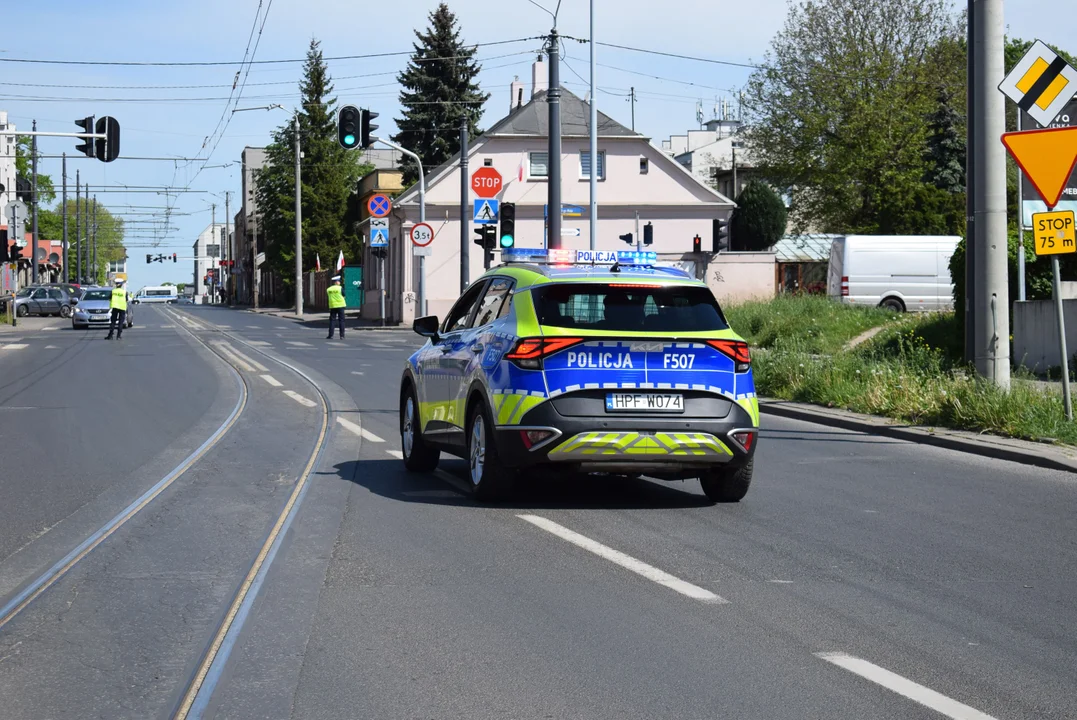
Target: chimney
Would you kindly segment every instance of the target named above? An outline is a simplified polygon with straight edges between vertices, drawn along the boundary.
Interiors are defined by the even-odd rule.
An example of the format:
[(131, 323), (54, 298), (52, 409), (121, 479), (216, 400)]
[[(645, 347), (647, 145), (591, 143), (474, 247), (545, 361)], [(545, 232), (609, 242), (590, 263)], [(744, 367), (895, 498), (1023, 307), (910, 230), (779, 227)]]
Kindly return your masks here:
[(539, 93), (548, 90), (548, 71), (543, 60), (543, 56), (539, 54), (532, 68), (532, 88), (533, 86), (532, 98)]
[(522, 82), (520, 82), (518, 76), (516, 76), (510, 86), (510, 113), (524, 104), (523, 99), (523, 95), (524, 87)]

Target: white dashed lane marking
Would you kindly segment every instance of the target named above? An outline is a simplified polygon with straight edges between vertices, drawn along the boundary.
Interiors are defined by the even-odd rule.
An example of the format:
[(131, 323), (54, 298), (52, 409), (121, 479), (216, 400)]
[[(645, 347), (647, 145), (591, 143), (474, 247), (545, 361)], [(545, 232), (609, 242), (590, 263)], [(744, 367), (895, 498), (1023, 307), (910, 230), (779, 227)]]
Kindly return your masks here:
[(0, 344), (0, 350), (16, 350), (25, 349), (29, 344), (18, 344), (14, 343), (12, 344)]
[(728, 601), (705, 589), (689, 583), (659, 569), (571, 530), (544, 517), (520, 513), (518, 517), (558, 537), (658, 584), (664, 586), (690, 598), (713, 604), (724, 604)]
[(312, 347), (312, 345), (308, 343), (300, 341), (286, 341), (286, 344), (298, 347)]
[(291, 390), (285, 390), (283, 393), (306, 407), (314, 407), (317, 403)]
[(912, 700), (954, 720), (995, 720), (995, 718), (970, 707), (917, 683), (867, 661), (841, 652), (819, 652), (815, 656)]
[(274, 387), (280, 387), (283, 385), (273, 377), (267, 374), (262, 374), (261, 378), (270, 385)]
[(385, 442), (382, 438), (364, 429), (357, 424), (338, 416), (336, 421), (344, 428), (370, 442), (377, 443), (381, 443)]
[(403, 460), (403, 452), (396, 450), (386, 450), (387, 454), (399, 460)]

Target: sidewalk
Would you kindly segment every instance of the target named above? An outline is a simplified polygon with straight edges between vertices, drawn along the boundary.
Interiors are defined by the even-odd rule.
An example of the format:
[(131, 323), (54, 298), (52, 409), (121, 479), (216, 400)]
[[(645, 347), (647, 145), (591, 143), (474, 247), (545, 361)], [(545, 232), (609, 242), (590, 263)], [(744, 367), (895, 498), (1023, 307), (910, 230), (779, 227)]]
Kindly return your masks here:
[[(328, 328), (329, 312), (315, 312), (305, 311), (302, 318), (296, 315), (293, 309), (289, 308), (262, 307), (257, 309), (248, 306), (235, 308), (249, 312), (277, 317), (285, 319), (315, 327), (324, 327)], [(346, 311), (345, 318), (348, 330), (379, 331), (402, 331), (411, 332), (412, 328), (402, 325), (387, 325), (383, 327), (379, 321), (373, 321), (360, 318), (358, 311)]]
[(887, 436), (992, 458), (1006, 460), (1039, 467), (1077, 473), (1077, 448), (1048, 442), (1039, 443), (965, 431), (900, 424), (891, 419), (801, 403), (760, 398), (759, 403), (761, 413), (821, 424), (844, 429)]

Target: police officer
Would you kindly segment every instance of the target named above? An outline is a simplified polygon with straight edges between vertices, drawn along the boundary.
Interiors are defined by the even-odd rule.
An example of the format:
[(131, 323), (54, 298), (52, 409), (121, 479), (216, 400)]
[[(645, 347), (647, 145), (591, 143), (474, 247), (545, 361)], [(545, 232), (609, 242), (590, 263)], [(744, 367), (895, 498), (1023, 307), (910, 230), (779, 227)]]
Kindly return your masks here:
[(346, 304), (343, 295), (341, 285), (341, 277), (338, 275), (331, 278), (331, 285), (327, 288), (328, 304), (330, 309), (329, 332), (327, 339), (332, 339), (334, 332), (334, 320), (339, 328), (340, 339), (345, 339), (344, 309)]
[(121, 339), (123, 330), (126, 322), (127, 302), (129, 298), (128, 294), (124, 286), (124, 281), (119, 278), (115, 280), (115, 286), (111, 292), (110, 303), (111, 315), (109, 332), (105, 339), (112, 339), (115, 331), (117, 339)]

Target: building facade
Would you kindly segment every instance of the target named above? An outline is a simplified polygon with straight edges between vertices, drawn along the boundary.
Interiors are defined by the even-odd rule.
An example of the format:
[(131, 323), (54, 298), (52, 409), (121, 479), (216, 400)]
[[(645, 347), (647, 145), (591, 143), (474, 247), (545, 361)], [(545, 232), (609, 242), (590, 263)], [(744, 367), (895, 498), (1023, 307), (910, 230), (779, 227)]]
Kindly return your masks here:
[(245, 147), (241, 154), (242, 174), (241, 205), (234, 218), (233, 244), (234, 274), (235, 289), (237, 301), (243, 304), (253, 303), (255, 260), (256, 254), (265, 250), (264, 234), (259, 235), (262, 228), (261, 215), (257, 202), (256, 191), (257, 174), (265, 165), (265, 149), (258, 147)]
[[(713, 219), (727, 219), (734, 206), (728, 198), (716, 192), (644, 137), (598, 112), (597, 250), (633, 249), (618, 237), (629, 232), (637, 239), (647, 223), (652, 224), (654, 244), (649, 248), (662, 254), (692, 253), (694, 235), (700, 235), (704, 249), (712, 248)], [(497, 200), (516, 203), (516, 246), (540, 248), (545, 245), (548, 162), (548, 109), (544, 84), (536, 82), (538, 91), (525, 103), (520, 82), (514, 81), (511, 113), (469, 144), (468, 174), (480, 167), (495, 167), (504, 180)], [(436, 234), (425, 262), (426, 313), (443, 316), (460, 294), (462, 283), (461, 243), (467, 253), (467, 278), (472, 281), (483, 272), (484, 252), (473, 240), (475, 197), (468, 197), (466, 215), (461, 219), (459, 157), (427, 173), (426, 218)], [(408, 236), (419, 215), (418, 189), (414, 186), (399, 196), (390, 217), (388, 258), (378, 261), (367, 247), (364, 259), (364, 284), (367, 290), (363, 316), (370, 319), (380, 318), (379, 298), (384, 291), (388, 323), (408, 323), (425, 311), (416, 307), (420, 270)], [(589, 105), (564, 89), (561, 101), (562, 127), (562, 205), (568, 213), (562, 220), (562, 247), (588, 250), (590, 233), (589, 200)], [(384, 288), (380, 263), (384, 261)]]
[(12, 133), (16, 130), (16, 125), (8, 123), (8, 113), (0, 110), (0, 186), (4, 187), (0, 195), (0, 226), (7, 227), (8, 219), (5, 213), (6, 206), (16, 200), (16, 165), (15, 160), (17, 141), (15, 134), (5, 134), (5, 132)]
[(222, 246), (225, 240), (225, 223), (213, 223), (201, 232), (193, 246), (193, 280), (195, 301), (200, 303), (213, 301), (215, 294), (215, 290), (207, 281), (210, 269), (219, 276), (221, 270), (219, 263), (221, 256)]

